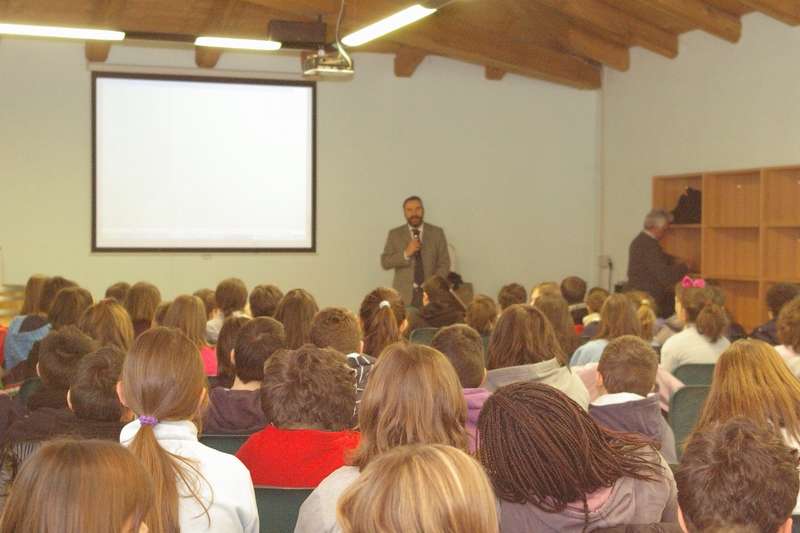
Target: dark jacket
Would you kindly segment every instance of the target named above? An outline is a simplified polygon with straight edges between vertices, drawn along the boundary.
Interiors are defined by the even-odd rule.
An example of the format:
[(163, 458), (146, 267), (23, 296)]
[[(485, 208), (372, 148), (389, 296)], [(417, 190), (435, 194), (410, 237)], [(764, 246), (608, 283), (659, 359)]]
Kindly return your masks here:
[(777, 324), (775, 319), (772, 319), (767, 322), (755, 328), (751, 335), (752, 338), (764, 341), (774, 346), (780, 345), (781, 343), (778, 338), (777, 333)]
[(259, 391), (233, 390), (218, 387), (211, 390), (209, 394), (210, 403), (203, 419), (203, 433), (208, 434), (224, 434), (247, 435), (252, 434), (265, 428), (268, 422), (261, 408)]
[(648, 293), (656, 300), (659, 317), (667, 317), (672, 314), (674, 306), (673, 295), (673, 285), (680, 280), (688, 271), (688, 267), (682, 263), (678, 263), (675, 257), (664, 252), (656, 239), (643, 231), (632, 241), (629, 250), (629, 261), (627, 273), (629, 290), (639, 290)]
[(404, 333), (407, 338), (414, 329), (427, 327), (438, 328), (452, 325), (458, 323), (464, 323), (465, 311), (462, 306), (451, 306), (441, 302), (432, 302), (419, 309), (408, 317), (408, 325)]
[(55, 409), (47, 407), (41, 407), (24, 418), (13, 423), (5, 434), (0, 439), (0, 448), (10, 442), (37, 439), (46, 439), (58, 436), (70, 436), (88, 439), (100, 439), (118, 441), (121, 430), (126, 423), (118, 421), (98, 421), (78, 418), (70, 409)]
[(640, 433), (649, 439), (661, 443), (660, 453), (668, 463), (673, 464), (677, 463), (674, 433), (667, 423), (662, 415), (658, 395), (653, 394), (643, 399), (607, 405), (589, 405), (588, 412), (599, 425), (615, 431), (628, 431)]

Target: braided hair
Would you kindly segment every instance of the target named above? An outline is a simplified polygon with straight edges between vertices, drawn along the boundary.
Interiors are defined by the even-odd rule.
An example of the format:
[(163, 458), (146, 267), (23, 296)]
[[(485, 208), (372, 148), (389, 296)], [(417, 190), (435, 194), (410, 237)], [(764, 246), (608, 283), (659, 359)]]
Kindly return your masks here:
[(562, 392), (548, 385), (535, 382), (518, 382), (500, 388), (485, 401), (477, 422), (479, 445), (477, 456), (486, 469), (497, 497), (507, 502), (533, 505), (544, 512), (555, 513), (563, 511), (570, 502), (582, 501), (584, 509), (584, 532), (588, 526), (588, 505), (586, 496), (602, 487), (610, 487), (623, 476), (655, 482), (663, 474), (653, 462), (653, 454), (643, 453), (639, 448), (659, 445), (630, 433), (615, 432), (598, 426), (587, 412)]

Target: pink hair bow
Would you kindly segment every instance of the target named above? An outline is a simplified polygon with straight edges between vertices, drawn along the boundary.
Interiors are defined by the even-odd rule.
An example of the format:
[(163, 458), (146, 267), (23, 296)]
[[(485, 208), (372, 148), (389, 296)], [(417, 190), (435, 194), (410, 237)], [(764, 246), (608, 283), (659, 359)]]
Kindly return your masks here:
[(693, 281), (689, 276), (685, 276), (682, 281), (682, 289), (693, 288), (703, 288), (706, 286), (706, 282), (703, 279), (699, 278)]

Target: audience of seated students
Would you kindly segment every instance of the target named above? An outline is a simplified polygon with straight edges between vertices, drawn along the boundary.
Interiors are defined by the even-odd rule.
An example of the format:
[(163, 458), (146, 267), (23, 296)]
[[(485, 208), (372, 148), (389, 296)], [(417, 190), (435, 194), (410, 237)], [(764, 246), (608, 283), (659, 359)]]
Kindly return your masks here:
[(795, 360), (800, 354), (800, 297), (797, 297), (784, 304), (777, 318), (777, 336), (779, 343), (775, 348), (781, 356), (793, 370), (798, 366)]
[(78, 363), (69, 381), (69, 389), (66, 396), (68, 408), (41, 407), (15, 423), (0, 437), (0, 448), (10, 442), (47, 439), (57, 436), (68, 436), (76, 438), (113, 440), (118, 442), (121, 429), (130, 419), (128, 410), (122, 406), (116, 392), (123, 361), (125, 354), (114, 348), (106, 347), (84, 356)]
[(598, 362), (604, 349), (611, 340), (626, 335), (641, 336), (641, 326), (636, 309), (631, 301), (625, 294), (617, 293), (606, 299), (600, 311), (599, 329), (593, 338), (576, 350), (570, 362), (570, 366), (581, 366), (589, 363)]
[(599, 313), (606, 300), (610, 295), (608, 291), (601, 287), (594, 287), (588, 291), (586, 299), (586, 305), (587, 315), (582, 319), (583, 327), (581, 334), (584, 339), (589, 339), (595, 336), (599, 328), (600, 315)]
[(218, 311), (213, 317), (208, 319), (206, 327), (206, 341), (208, 345), (215, 345), (221, 328), (226, 318), (233, 316), (241, 316), (246, 314), (244, 308), (247, 302), (248, 293), (245, 285), (242, 280), (235, 278), (227, 278), (219, 283), (215, 292), (215, 299)]
[(156, 286), (147, 282), (141, 281), (134, 284), (127, 293), (124, 300), (121, 301), (128, 312), (131, 318), (134, 330), (134, 337), (136, 337), (151, 327), (156, 309), (161, 301), (161, 297), (160, 292)]
[(143, 465), (132, 453), (116, 443), (96, 440), (79, 441), (63, 439), (47, 443), (25, 461), (9, 495), (0, 522), (0, 533), (146, 533), (148, 529), (145, 518), (154, 504), (153, 480)]
[(498, 309), (500, 313), (509, 307), (516, 304), (523, 304), (527, 303), (527, 293), (525, 287), (518, 283), (511, 283), (502, 287), (498, 293)]
[(408, 444), (445, 444), (467, 451), (469, 443), (466, 428), (467, 410), (462, 389), (452, 365), (441, 353), (425, 345), (395, 343), (383, 351), (372, 371), (363, 395), (359, 410), (360, 444), (348, 459), (349, 465), (338, 469), (320, 483), (301, 507), (295, 533), (315, 533), (341, 531), (336, 519), (336, 505), (342, 492), (358, 478), (361, 472), (382, 453), (394, 448)]
[(582, 343), (580, 336), (576, 333), (567, 300), (560, 295), (549, 294), (545, 294), (536, 299), (535, 306), (543, 312), (550, 322), (553, 327), (556, 336), (564, 352), (569, 360), (574, 352)]
[(352, 312), (344, 308), (328, 307), (315, 314), (312, 320), (310, 334), (311, 342), (319, 348), (331, 348), (345, 355), (347, 364), (355, 371), (356, 385), (356, 409), (358, 405), (372, 367), (376, 360), (374, 357), (362, 354), (363, 344), (358, 319)]
[(588, 412), (599, 425), (615, 431), (637, 432), (649, 439), (661, 444), (660, 453), (669, 464), (677, 463), (674, 434), (661, 413), (658, 394), (654, 392), (658, 365), (658, 358), (652, 347), (642, 339), (631, 335), (626, 335), (612, 340), (604, 349), (596, 371), (596, 386), (600, 396), (589, 405)]
[(635, 306), (640, 325), (640, 332), (639, 337), (652, 346), (658, 346), (655, 340), (655, 335), (658, 325), (657, 310), (655, 306), (655, 302), (651, 296), (645, 292), (641, 291), (628, 291), (624, 293)]
[(389, 450), (364, 469), (363, 474), (342, 494), (337, 507), (337, 520), (344, 533), (450, 533), (455, 532), (498, 533), (498, 520), (492, 489), (484, 470), (473, 458), (453, 447), (438, 444), (428, 445), (408, 445)]
[[(695, 433), (715, 422), (724, 422), (736, 416), (744, 416), (751, 420), (759, 427), (770, 430), (793, 448), (800, 449), (800, 382), (789, 370), (773, 347), (762, 341), (754, 340), (741, 340), (729, 346), (722, 354), (716, 365), (709, 395), (695, 429)], [(795, 513), (800, 513), (800, 500), (795, 493), (797, 503)], [(693, 434), (687, 441), (692, 442)]]
[(282, 350), (272, 355), (264, 366), (264, 379), (260, 389), (261, 407), (270, 424), (264, 429), (252, 435), (235, 454), (249, 470), (254, 485), (314, 488), (330, 474), (345, 465), (345, 455), (359, 445), (361, 434), (348, 429), (355, 407), (355, 392), (351, 370), (342, 354), (331, 348), (322, 349), (310, 344), (295, 350)]
[(134, 338), (133, 325), (130, 316), (121, 303), (113, 299), (104, 299), (88, 307), (81, 316), (77, 326), (81, 331), (91, 337), (101, 346), (115, 347), (125, 353), (130, 347)]
[[(266, 418), (262, 409), (259, 392), (264, 375), (264, 363), (277, 351), (284, 348), (286, 340), (283, 326), (273, 318), (261, 317), (248, 321), (242, 326), (235, 338), (234, 349), (229, 353), (234, 366), (235, 378), (232, 388), (215, 387), (209, 393), (210, 406), (203, 416), (203, 432), (211, 434), (240, 434), (247, 435), (263, 429), (271, 420)], [(239, 319), (244, 317), (233, 317), (226, 320), (226, 324)]]
[(201, 359), (197, 355), (197, 345), (182, 332), (173, 328), (158, 327), (147, 331), (135, 340), (124, 361), (118, 392), (122, 403), (131, 409), (137, 419), (123, 427), (120, 439), (143, 463), (154, 479), (155, 501), (153, 509), (143, 517), (152, 533), (179, 531), (194, 532), (234, 532), (253, 533), (260, 530), (253, 486), (247, 469), (233, 456), (210, 448), (197, 441), (197, 427), (193, 421), (198, 420), (207, 406), (206, 377)]
[(172, 303), (172, 301), (162, 301), (156, 308), (151, 326), (151, 328), (162, 326), (168, 310)]
[(587, 412), (563, 393), (545, 383), (521, 382), (502, 387), (486, 400), (478, 420), (480, 440), (477, 456), (487, 472), (499, 502), (500, 531), (508, 533), (542, 531), (556, 531), (564, 533), (583, 532), (626, 524), (644, 524), (656, 522), (677, 522), (678, 515), (675, 484), (669, 466), (648, 441), (632, 433), (614, 432), (598, 426)]
[(792, 529), (792, 515), (800, 483), (797, 472), (800, 461), (797, 451), (790, 448), (776, 435), (773, 428), (761, 427), (744, 417), (735, 417), (723, 422), (716, 422), (695, 433), (691, 442), (687, 445), (680, 464), (675, 473), (682, 530), (686, 533), (748, 532), (771, 533), (790, 533)]
[[(42, 281), (37, 275), (29, 279), (28, 285), (31, 285), (31, 300), (38, 291), (39, 299), (35, 306), (23, 307), (23, 315), (14, 318), (10, 323), (4, 345), (5, 370), (9, 371), (22, 361), (26, 360), (34, 343), (40, 340), (50, 331), (51, 327), (47, 319), (47, 315), (59, 290), (68, 287), (77, 286), (76, 283), (58, 276), (49, 278)], [(26, 303), (28, 299), (28, 290), (26, 285)], [(38, 288), (41, 281), (41, 289)]]
[(304, 289), (294, 289), (287, 292), (281, 299), (276, 308), (274, 318), (283, 324), (286, 332), (286, 349), (296, 349), (310, 342), (310, 328), (313, 317), (319, 309), (314, 297)]
[[(47, 319), (52, 331), (68, 325), (77, 325), (83, 313), (93, 302), (92, 297), (88, 290), (75, 286), (59, 290), (47, 315)], [(4, 382), (10, 386), (17, 383), (21, 383), (25, 380), (37, 376), (36, 367), (39, 360), (39, 347), (40, 341), (36, 341), (32, 346), (27, 359), (19, 363), (3, 377)]]
[(459, 298), (452, 292), (449, 282), (440, 276), (430, 276), (423, 284), (423, 307), (416, 310), (408, 318), (408, 326), (403, 333), (408, 337), (413, 330), (426, 327), (435, 328), (443, 327), (458, 323), (464, 323), (466, 308)]
[(249, 301), (250, 313), (253, 318), (262, 317), (274, 317), (275, 311), (280, 300), (284, 295), (277, 286), (269, 284), (262, 284), (253, 288), (249, 296)]
[(576, 276), (570, 276), (561, 281), (560, 292), (568, 303), (569, 312), (575, 326), (582, 326), (584, 317), (588, 314), (586, 307), (585, 298), (587, 289), (587, 285), (586, 281)]
[(535, 381), (549, 384), (561, 390), (576, 401), (585, 409), (589, 403), (589, 393), (580, 378), (572, 373), (567, 365), (567, 358), (558, 341), (550, 323), (542, 312), (532, 305), (513, 305), (502, 313), (492, 334), (488, 347), (486, 387), (489, 391), (493, 391), (504, 385), (521, 381)]
[(215, 291), (208, 288), (203, 288), (195, 291), (193, 295), (201, 299), (205, 307), (206, 317), (207, 321), (211, 320), (219, 313), (216, 300)]
[(197, 347), (202, 359), (205, 371), (207, 376), (215, 376), (217, 372), (217, 351), (206, 343), (205, 326), (206, 322), (204, 305), (198, 297), (190, 295), (179, 295), (172, 303), (169, 308), (162, 324), (165, 327), (177, 328), (187, 335)]
[[(701, 363), (712, 364), (716, 362), (722, 352), (731, 344), (723, 335), (728, 324), (727, 314), (724, 309), (714, 303), (711, 291), (702, 286), (684, 287), (680, 297), (676, 297), (676, 312), (685, 329), (666, 340), (661, 349), (661, 364), (667, 371), (672, 372), (680, 365), (691, 363)], [(690, 280), (687, 283), (697, 283)]]
[(777, 319), (784, 305), (796, 298), (800, 295), (800, 286), (792, 283), (779, 282), (772, 285), (766, 292), (765, 299), (767, 305), (769, 320), (763, 324), (755, 328), (751, 334), (751, 337), (768, 343), (774, 346), (784, 344), (779, 340)]
[(443, 328), (433, 337), (430, 346), (446, 356), (454, 368), (461, 384), (467, 405), (468, 415), (466, 426), (470, 441), (470, 454), (476, 450), (477, 428), (477, 420), (481, 407), (491, 393), (486, 389), (482, 387), (486, 377), (486, 370), (484, 360), (483, 344), (480, 337), (475, 330), (466, 325), (457, 324)]
[(231, 357), (231, 353), (234, 349), (237, 336), (243, 326), (251, 320), (248, 316), (228, 317), (220, 330), (215, 348), (217, 360), (217, 381), (215, 387), (231, 388), (235, 380), (235, 368)]
[(126, 296), (131, 287), (131, 284), (123, 281), (121, 281), (113, 284), (107, 288), (105, 294), (104, 298), (112, 298), (118, 301), (118, 302), (123, 303)]
[(362, 301), (359, 312), (359, 318), (363, 336), (363, 353), (377, 358), (386, 347), (403, 339), (402, 333), (407, 327), (406, 312), (405, 305), (399, 293), (391, 287), (381, 286), (368, 293)]
[(545, 294), (561, 294), (560, 285), (554, 281), (546, 281), (538, 284), (534, 286), (531, 292), (530, 304), (533, 305), (537, 298)]
[(483, 337), (489, 337), (498, 317), (498, 307), (490, 297), (479, 294), (474, 297), (467, 306), (465, 318), (466, 324), (473, 328)]
[(78, 364), (82, 358), (100, 347), (93, 339), (83, 333), (74, 326), (66, 326), (58, 330), (52, 331), (40, 342), (39, 359), (36, 369), (41, 381), (35, 390), (27, 400), (27, 406), (30, 411), (34, 411), (40, 408), (47, 407), (59, 409), (68, 407), (67, 398), (67, 392)]

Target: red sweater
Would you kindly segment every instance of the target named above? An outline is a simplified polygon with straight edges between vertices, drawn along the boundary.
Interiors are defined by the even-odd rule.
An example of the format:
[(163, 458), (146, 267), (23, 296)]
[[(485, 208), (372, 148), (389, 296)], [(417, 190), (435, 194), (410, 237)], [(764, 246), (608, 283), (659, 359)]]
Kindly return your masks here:
[(352, 431), (330, 432), (315, 430), (281, 430), (269, 425), (263, 430), (252, 435), (235, 454), (249, 470), (254, 485), (284, 487), (314, 488), (332, 472), (345, 465), (343, 456), (346, 451), (356, 448), (360, 441), (360, 433)]

